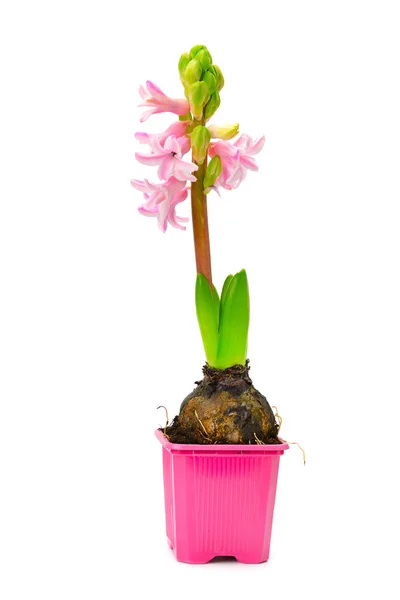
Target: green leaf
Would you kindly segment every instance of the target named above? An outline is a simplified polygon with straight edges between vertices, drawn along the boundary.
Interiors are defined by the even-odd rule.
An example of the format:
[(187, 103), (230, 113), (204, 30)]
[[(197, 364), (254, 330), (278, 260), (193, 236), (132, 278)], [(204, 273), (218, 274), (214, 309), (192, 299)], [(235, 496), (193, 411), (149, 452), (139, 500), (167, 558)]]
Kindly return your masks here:
[(224, 369), (237, 364), (245, 364), (247, 356), (247, 345), (250, 311), (249, 291), (247, 277), (244, 269), (232, 277), (232, 279), (224, 284), (221, 300), (219, 335), (219, 339), (215, 366), (220, 369)]
[(221, 315), (225, 301), (228, 290), (231, 282), (233, 278), (233, 274), (229, 274), (226, 278), (224, 282), (221, 294), (220, 307), (220, 316), (219, 323), (221, 320)]
[(203, 274), (198, 274), (196, 281), (196, 290), (195, 295), (197, 316), (204, 347), (207, 361), (210, 365), (214, 366), (218, 347), (219, 304), (218, 294), (214, 286), (211, 288), (207, 279)]
[(217, 290), (213, 284), (213, 299), (215, 315), (217, 326), (217, 332), (219, 328), (220, 314), (220, 301), (219, 296)]

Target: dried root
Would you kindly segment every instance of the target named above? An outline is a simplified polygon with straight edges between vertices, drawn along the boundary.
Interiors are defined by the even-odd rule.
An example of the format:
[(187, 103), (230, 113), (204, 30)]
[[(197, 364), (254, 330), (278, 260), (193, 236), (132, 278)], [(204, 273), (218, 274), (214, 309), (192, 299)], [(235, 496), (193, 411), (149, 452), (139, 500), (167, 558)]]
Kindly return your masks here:
[[(282, 425), (283, 419), (280, 415), (276, 406), (271, 406), (271, 408), (275, 410), (274, 415), (276, 420), (278, 424), (278, 435)], [(300, 450), (302, 451), (303, 457), (303, 462), (305, 466), (306, 462), (306, 455), (304, 449), (296, 442), (290, 442), (281, 438), (283, 442), (287, 443), (291, 445), (297, 445)]]
[(281, 428), (283, 420), (281, 416), (279, 414), (278, 410), (276, 406), (271, 406), (272, 409), (275, 409), (275, 411), (274, 415), (276, 420), (278, 424), (278, 428), (277, 433), (278, 435)]
[(165, 424), (163, 432), (165, 436), (169, 439), (169, 438), (166, 432), (166, 428), (168, 427), (169, 423), (168, 411), (166, 407), (163, 405), (161, 405), (157, 407), (157, 410), (161, 408), (164, 408), (166, 415), (166, 424)]
[(208, 433), (204, 425), (200, 419), (196, 410), (194, 412), (197, 419), (201, 426), (202, 430), (198, 430), (199, 432), (202, 436), (205, 439), (210, 443), (212, 443), (212, 439), (210, 438)]
[(306, 455), (304, 450), (300, 445), (299, 443), (295, 442), (291, 442), (282, 439), (282, 441), (287, 443), (291, 445), (297, 445), (298, 447), (301, 451), (303, 455), (303, 463), (305, 466), (306, 462)]

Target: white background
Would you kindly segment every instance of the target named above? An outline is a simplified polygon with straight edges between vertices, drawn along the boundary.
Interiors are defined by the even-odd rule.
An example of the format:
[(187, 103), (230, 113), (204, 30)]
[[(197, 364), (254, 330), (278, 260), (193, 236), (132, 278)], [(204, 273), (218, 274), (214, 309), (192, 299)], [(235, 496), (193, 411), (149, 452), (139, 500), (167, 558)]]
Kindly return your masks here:
[[(400, 298), (399, 279), (400, 156), (399, 3), (382, 0), (239, 2), (84, 1), (50, 2), (3, 2), (0, 21), (1, 90), (1, 234), (0, 597), (4, 600), (167, 598), (270, 598), (315, 600), (337, 598), (398, 597), (398, 464)], [(204, 359), (193, 304), (195, 270), (191, 230), (159, 232), (155, 221), (137, 214), (141, 194), (131, 188), (128, 180), (150, 175), (151, 170), (134, 162), (135, 130), (161, 131), (171, 120), (159, 114), (140, 127), (137, 86), (150, 78), (173, 97), (182, 95), (176, 64), (181, 53), (197, 43), (206, 43), (225, 76), (222, 105), (213, 122), (240, 122), (242, 132), (266, 135), (266, 147), (258, 159), (260, 173), (250, 173), (240, 190), (209, 198), (214, 280), (220, 287), (226, 274), (246, 267), (251, 287), (252, 317), (249, 347), (254, 382), (283, 415), (282, 437), (302, 443), (309, 459), (305, 469), (296, 446), (282, 458), (270, 561), (262, 566), (222, 562), (197, 567), (176, 562), (165, 541), (160, 447), (152, 432), (165, 418), (155, 407), (166, 403), (172, 416), (199, 376)], [(190, 214), (187, 201), (179, 213)]]

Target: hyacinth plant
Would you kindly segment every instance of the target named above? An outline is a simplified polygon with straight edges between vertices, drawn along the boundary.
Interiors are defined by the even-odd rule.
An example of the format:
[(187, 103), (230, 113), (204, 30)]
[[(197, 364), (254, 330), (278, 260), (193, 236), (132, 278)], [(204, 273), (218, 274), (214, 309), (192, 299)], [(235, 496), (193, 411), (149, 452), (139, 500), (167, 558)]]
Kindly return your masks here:
[[(138, 209), (143, 216), (156, 217), (160, 231), (165, 232), (169, 226), (185, 231), (188, 218), (177, 215), (177, 206), (190, 197), (197, 275), (195, 295), (197, 315), (207, 361), (203, 370), (204, 378), (182, 403), (179, 414), (165, 432), (172, 441), (183, 443), (279, 443), (277, 436), (278, 428), (272, 411), (266, 399), (253, 386), (248, 374), (247, 344), (250, 309), (248, 283), (245, 269), (226, 277), (220, 297), (213, 283), (207, 208), (207, 198), (211, 191), (220, 195), (220, 189), (234, 190), (244, 181), (248, 170), (258, 171), (254, 157), (264, 146), (264, 135), (255, 139), (246, 134), (239, 134), (239, 124), (221, 126), (208, 123), (220, 105), (220, 93), (225, 81), (220, 68), (214, 64), (210, 53), (204, 45), (197, 45), (180, 57), (178, 67), (185, 98), (175, 99), (169, 97), (151, 81), (140, 87), (141, 105), (146, 108), (140, 119), (142, 123), (154, 114), (168, 112), (178, 116), (165, 131), (157, 134), (139, 132), (134, 135), (147, 151), (135, 153), (136, 160), (145, 165), (157, 167), (158, 182), (133, 179), (130, 184), (144, 194), (144, 202)], [(185, 156), (191, 151), (191, 160)]]

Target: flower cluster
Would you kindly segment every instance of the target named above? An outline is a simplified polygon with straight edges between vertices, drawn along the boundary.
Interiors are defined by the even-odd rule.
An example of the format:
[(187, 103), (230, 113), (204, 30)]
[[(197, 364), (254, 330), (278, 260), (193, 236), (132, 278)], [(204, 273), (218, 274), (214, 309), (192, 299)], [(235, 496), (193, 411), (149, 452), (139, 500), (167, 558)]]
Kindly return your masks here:
[(257, 171), (258, 167), (253, 156), (259, 153), (263, 147), (265, 140), (264, 136), (258, 138), (254, 141), (248, 134), (241, 134), (234, 143), (222, 140), (210, 144), (208, 153), (211, 157), (220, 156), (222, 163), (222, 171), (217, 180), (217, 184), (228, 190), (236, 189), (245, 178), (248, 169)]
[[(139, 208), (139, 212), (146, 216), (156, 217), (161, 231), (165, 232), (168, 224), (179, 229), (186, 229), (181, 223), (188, 222), (187, 218), (176, 216), (176, 206), (187, 198), (189, 182), (196, 182), (196, 173), (201, 165), (206, 164), (201, 172), (203, 188), (206, 195), (210, 190), (218, 191), (219, 186), (228, 190), (237, 188), (244, 179), (248, 170), (258, 170), (254, 157), (262, 149), (265, 140), (263, 136), (254, 140), (247, 134), (243, 134), (238, 137), (239, 125), (235, 124), (222, 127), (214, 125), (205, 125), (220, 105), (219, 93), (225, 82), (218, 66), (212, 64), (212, 58), (206, 47), (201, 45), (193, 47), (189, 54), (183, 54), (180, 59), (178, 68), (186, 99), (173, 99), (164, 94), (160, 88), (150, 81), (146, 81), (146, 87), (141, 86), (139, 90), (143, 102), (139, 105), (147, 108), (140, 119), (142, 123), (152, 114), (168, 112), (178, 115), (180, 120), (174, 122), (163, 132), (156, 134), (140, 132), (134, 134), (139, 143), (148, 146), (148, 153), (137, 152), (135, 156), (139, 163), (156, 167), (160, 183), (150, 183), (147, 179), (131, 181), (131, 185), (143, 193), (145, 201)], [(192, 161), (182, 158), (192, 149)]]

